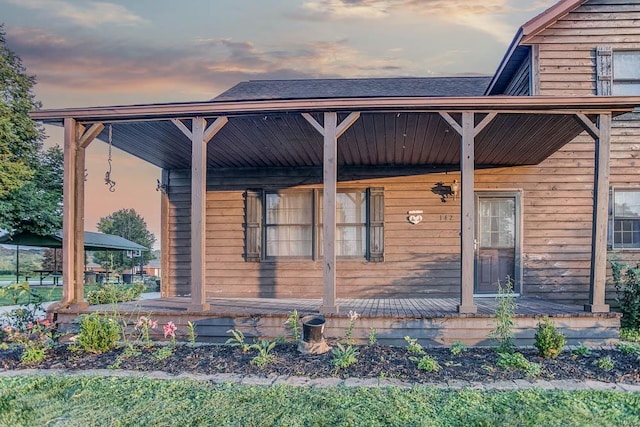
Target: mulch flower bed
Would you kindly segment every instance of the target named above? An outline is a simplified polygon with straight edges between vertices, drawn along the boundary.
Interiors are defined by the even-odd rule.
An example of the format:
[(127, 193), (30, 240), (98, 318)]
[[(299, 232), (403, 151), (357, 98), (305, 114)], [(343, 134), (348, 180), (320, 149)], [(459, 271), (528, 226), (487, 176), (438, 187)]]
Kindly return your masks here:
[[(392, 378), (419, 383), (429, 383), (462, 380), (474, 382), (487, 382), (528, 378), (522, 370), (497, 366), (498, 356), (494, 348), (470, 348), (455, 356), (446, 348), (425, 349), (427, 354), (437, 360), (441, 370), (429, 373), (419, 370), (405, 348), (376, 345), (357, 346), (357, 362), (348, 368), (338, 369), (333, 365), (331, 352), (320, 355), (301, 355), (294, 343), (281, 343), (271, 351), (275, 358), (260, 368), (250, 362), (258, 353), (254, 348), (244, 353), (241, 348), (224, 345), (197, 345), (177, 344), (168, 358), (160, 360), (158, 351), (165, 346), (137, 347), (139, 354), (132, 355), (121, 348), (102, 354), (93, 354), (71, 350), (68, 345), (60, 344), (48, 350), (44, 361), (34, 364), (25, 364), (20, 361), (21, 349), (15, 346), (0, 351), (0, 368), (6, 370), (17, 370), (29, 368), (81, 370), (110, 368), (140, 371), (163, 371), (176, 374), (185, 373), (209, 374), (222, 373), (235, 373), (240, 375), (325, 377)], [(626, 352), (616, 349), (592, 349), (590, 355), (577, 355), (566, 349), (555, 359), (544, 359), (538, 356), (536, 349), (518, 349), (528, 360), (540, 364), (541, 372), (535, 379), (559, 380), (566, 379), (593, 380), (636, 384), (640, 382), (640, 363), (638, 354)], [(597, 363), (608, 356), (613, 363), (612, 369), (607, 371)]]

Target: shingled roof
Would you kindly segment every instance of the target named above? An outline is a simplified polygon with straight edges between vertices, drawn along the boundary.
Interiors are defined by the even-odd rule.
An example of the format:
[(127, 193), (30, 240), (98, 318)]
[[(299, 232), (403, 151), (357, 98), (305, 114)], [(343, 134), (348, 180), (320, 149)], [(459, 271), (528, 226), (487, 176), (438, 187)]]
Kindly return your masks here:
[(392, 97), (433, 97), (482, 96), (492, 78), (484, 75), (473, 77), (438, 77), (416, 78), (378, 78), (356, 79), (318, 79), (296, 80), (252, 80), (239, 83), (212, 100), (218, 101), (280, 100), (289, 99), (349, 98)]

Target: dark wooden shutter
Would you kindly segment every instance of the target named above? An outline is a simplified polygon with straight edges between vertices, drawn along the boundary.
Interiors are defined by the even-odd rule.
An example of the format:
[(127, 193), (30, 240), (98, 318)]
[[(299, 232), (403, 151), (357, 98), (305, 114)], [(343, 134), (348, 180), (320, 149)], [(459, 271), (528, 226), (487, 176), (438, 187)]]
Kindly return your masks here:
[(247, 190), (245, 193), (245, 258), (247, 262), (260, 262), (261, 258), (261, 233), (262, 211), (262, 190)]
[(368, 188), (369, 204), (369, 261), (374, 262), (380, 262), (384, 261), (384, 188)]
[(612, 95), (612, 82), (613, 78), (612, 65), (612, 48), (609, 46), (599, 46), (596, 50), (596, 73), (597, 83), (596, 87), (597, 91), (597, 95), (606, 96)]

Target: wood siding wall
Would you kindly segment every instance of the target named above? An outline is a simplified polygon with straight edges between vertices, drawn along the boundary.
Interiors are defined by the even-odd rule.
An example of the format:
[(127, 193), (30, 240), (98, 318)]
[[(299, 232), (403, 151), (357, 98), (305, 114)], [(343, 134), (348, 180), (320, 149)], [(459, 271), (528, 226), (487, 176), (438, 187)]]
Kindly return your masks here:
[(569, 95), (596, 95), (595, 58), (595, 50), (597, 46), (610, 46), (614, 49), (640, 49), (640, 0), (591, 0), (559, 20), (526, 44), (539, 45), (540, 81), (540, 94), (564, 96)]
[[(494, 169), (476, 171), (476, 190), (522, 190), (523, 216), (523, 294), (574, 303), (586, 303), (588, 298), (594, 155), (593, 140), (585, 133), (538, 166)], [(361, 261), (339, 261), (337, 269), (338, 297), (455, 297), (459, 295), (460, 265), (460, 200), (443, 202), (431, 189), (438, 181), (448, 185), (455, 179), (461, 180), (458, 172), (387, 178), (352, 180), (339, 183), (339, 187), (385, 187), (385, 261), (380, 263)], [(227, 169), (209, 172), (207, 202), (207, 297), (242, 297), (321, 298), (322, 274), (321, 263), (312, 261), (280, 262), (246, 262), (244, 258), (244, 191), (249, 188), (308, 188), (320, 186), (320, 169)], [(189, 293), (189, 218), (190, 188), (189, 171), (170, 171), (169, 213), (170, 295), (185, 295)], [(640, 187), (640, 178), (637, 173), (640, 162), (640, 121), (615, 121), (611, 179), (615, 186)], [(408, 210), (423, 210), (424, 221), (414, 226), (407, 221)], [(625, 259), (640, 259), (640, 252), (624, 252), (620, 254)]]

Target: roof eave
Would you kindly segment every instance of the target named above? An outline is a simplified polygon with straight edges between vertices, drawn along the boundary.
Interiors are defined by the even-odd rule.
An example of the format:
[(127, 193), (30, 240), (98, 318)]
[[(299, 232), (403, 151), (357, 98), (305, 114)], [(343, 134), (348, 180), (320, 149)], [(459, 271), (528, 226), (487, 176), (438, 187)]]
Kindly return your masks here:
[(503, 72), (513, 55), (515, 51), (520, 44), (522, 37), (522, 26), (518, 31), (514, 37), (498, 67), (498, 68), (485, 92), (485, 95), (490, 95), (495, 87)]
[(527, 43), (529, 40), (554, 23), (559, 19), (563, 17), (588, 0), (561, 0), (524, 24), (521, 28), (523, 37), (522, 43)]
[(485, 96), (481, 97), (396, 97), (374, 98), (345, 98), (290, 100), (244, 101), (201, 102), (77, 108), (38, 110), (30, 112), (30, 118), (44, 123), (62, 125), (65, 118), (72, 118), (85, 123), (112, 121), (148, 121), (199, 116), (208, 117), (279, 113), (338, 111), (397, 111), (401, 110), (422, 111), (520, 111), (556, 111), (622, 112), (631, 111), (635, 106), (640, 105), (640, 97), (597, 97), (593, 96), (573, 97), (540, 96), (524, 97), (502, 96)]

